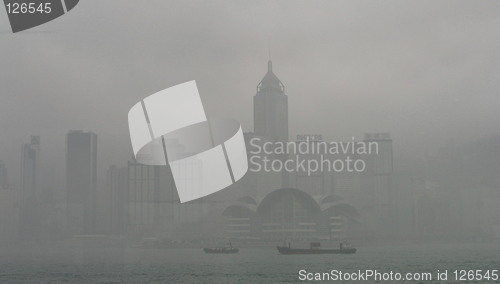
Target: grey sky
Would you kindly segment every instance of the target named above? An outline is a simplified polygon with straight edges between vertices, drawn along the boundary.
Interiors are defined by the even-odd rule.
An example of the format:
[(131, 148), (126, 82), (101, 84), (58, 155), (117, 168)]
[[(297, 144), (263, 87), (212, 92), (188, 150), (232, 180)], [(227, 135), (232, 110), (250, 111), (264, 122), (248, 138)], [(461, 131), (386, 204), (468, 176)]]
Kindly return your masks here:
[(252, 99), (257, 84), (266, 72), (269, 45), (276, 73), (286, 86), (289, 103), (291, 139), (298, 133), (321, 133), (329, 139), (361, 138), (364, 132), (392, 132), (397, 156), (405, 152), (414, 155), (437, 148), (450, 138), (464, 141), (500, 133), (500, 69), (500, 1), (308, 1), (164, 1), (82, 0), (76, 8), (63, 17), (24, 33), (11, 34), (5, 11), (0, 14), (0, 159), (5, 160), (12, 173), (19, 168), (20, 144), (34, 134), (42, 135), (42, 159), (59, 173), (64, 171), (64, 136), (69, 129), (92, 130), (98, 134), (99, 167), (102, 172), (108, 164), (123, 164), (132, 154), (127, 127), (127, 112), (138, 100), (164, 88), (193, 79), (197, 81), (208, 116), (231, 117), (241, 121), (246, 132), (252, 129)]

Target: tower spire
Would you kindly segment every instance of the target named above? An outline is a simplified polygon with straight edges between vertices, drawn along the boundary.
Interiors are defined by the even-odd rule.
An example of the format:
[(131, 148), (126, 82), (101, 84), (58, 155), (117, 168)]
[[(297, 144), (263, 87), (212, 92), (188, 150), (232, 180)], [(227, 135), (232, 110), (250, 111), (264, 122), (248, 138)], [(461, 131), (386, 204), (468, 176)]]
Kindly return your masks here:
[(268, 50), (268, 72), (272, 72), (272, 68), (271, 53), (271, 49), (269, 45)]

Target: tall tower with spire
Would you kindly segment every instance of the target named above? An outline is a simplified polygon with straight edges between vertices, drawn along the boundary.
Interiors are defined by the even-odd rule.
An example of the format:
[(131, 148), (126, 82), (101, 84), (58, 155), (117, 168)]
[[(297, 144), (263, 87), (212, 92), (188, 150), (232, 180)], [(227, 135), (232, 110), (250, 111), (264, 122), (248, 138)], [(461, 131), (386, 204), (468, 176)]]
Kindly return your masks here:
[(254, 97), (254, 132), (258, 135), (267, 137), (275, 141), (288, 141), (288, 100), (285, 94), (285, 88), (283, 84), (273, 72), (272, 69), (272, 63), (270, 59), (268, 62), (268, 71), (257, 87), (257, 91)]

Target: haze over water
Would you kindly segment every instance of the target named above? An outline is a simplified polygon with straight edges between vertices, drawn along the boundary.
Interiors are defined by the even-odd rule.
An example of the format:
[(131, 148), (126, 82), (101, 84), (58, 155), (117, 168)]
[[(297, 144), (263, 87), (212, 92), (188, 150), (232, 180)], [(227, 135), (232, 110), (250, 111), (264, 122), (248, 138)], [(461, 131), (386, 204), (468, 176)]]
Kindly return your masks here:
[[(432, 273), (434, 284), (437, 271), (449, 270), (450, 284), (453, 270), (480, 271), (500, 270), (500, 23), (500, 1), (338, 1), (332, 0), (180, 1), (82, 0), (69, 14), (26, 32), (11, 34), (6, 14), (0, 11), (0, 283), (135, 283), (301, 283), (298, 272), (327, 273), (334, 269), (351, 272), (369, 269), (381, 272)], [(355, 154), (368, 161), (365, 173), (328, 172), (308, 175), (296, 169), (294, 173), (250, 171), (237, 183), (203, 199), (181, 204), (169, 167), (144, 166), (133, 159), (127, 116), (131, 107), (153, 93), (195, 79), (207, 115), (240, 121), (245, 139), (255, 137), (282, 142), (342, 142), (372, 140), (380, 144), (380, 156)], [(280, 255), (275, 247), (291, 239), (294, 247), (308, 247), (310, 242), (321, 242), (321, 248), (338, 247), (340, 241), (349, 241), (358, 251), (352, 255)], [(241, 251), (230, 255), (205, 254), (202, 248), (229, 241)], [(496, 280), (479, 281), (475, 283), (500, 283)], [(277, 161), (286, 160), (279, 152)], [(305, 153), (307, 159), (318, 153)]]

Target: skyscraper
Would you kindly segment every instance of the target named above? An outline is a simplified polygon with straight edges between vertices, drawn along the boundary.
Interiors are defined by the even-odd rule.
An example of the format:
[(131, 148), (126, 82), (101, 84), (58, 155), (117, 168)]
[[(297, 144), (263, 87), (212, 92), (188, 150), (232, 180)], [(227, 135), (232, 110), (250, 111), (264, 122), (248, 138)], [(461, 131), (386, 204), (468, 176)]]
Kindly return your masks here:
[[(129, 190), (125, 193), (128, 199), (128, 205), (126, 209), (128, 225), (127, 227), (128, 233), (134, 236), (152, 236), (168, 238), (180, 238), (184, 239), (203, 234), (201, 223), (204, 216), (203, 205), (204, 200), (208, 199), (207, 197), (181, 204), (179, 198), (171, 171), (177, 171), (185, 174), (186, 178), (192, 177), (194, 172), (200, 171), (200, 163), (195, 160), (181, 164), (179, 164), (172, 168), (168, 166), (161, 166), (143, 165), (133, 160), (128, 163), (127, 185)], [(199, 184), (199, 181), (192, 180), (192, 186), (195, 187)], [(173, 143), (167, 140), (166, 143)]]
[(21, 168), (20, 191), (20, 232), (21, 238), (25, 238), (29, 239), (33, 237), (38, 230), (39, 224), (37, 199), (38, 199), (40, 168), (39, 170), (40, 158), (40, 136), (32, 135), (30, 143), (22, 144), (21, 155)]
[(67, 201), (68, 226), (70, 234), (90, 234), (95, 233), (96, 227), (96, 181), (97, 159), (97, 136), (94, 132), (70, 131), (66, 137), (66, 179)]
[(7, 168), (5, 164), (0, 159), (0, 190), (4, 189), (8, 189), (9, 183), (8, 185), (7, 172)]
[(13, 185), (9, 184), (7, 176), (7, 168), (3, 161), (0, 161), (0, 243), (5, 242), (9, 242), (18, 239), (17, 232), (18, 234), (19, 206), (19, 197)]
[(272, 62), (268, 61), (268, 71), (257, 87), (257, 92), (254, 98), (254, 132), (258, 135), (267, 137), (275, 141), (288, 141), (288, 99), (285, 93), (285, 88), (283, 84), (273, 72), (272, 69)]
[(109, 213), (109, 232), (113, 234), (122, 234), (126, 233), (127, 223), (127, 217), (126, 213), (128, 188), (128, 181), (127, 179), (128, 167), (121, 167), (111, 166), (107, 171), (107, 183), (109, 203), (108, 204), (107, 209)]

